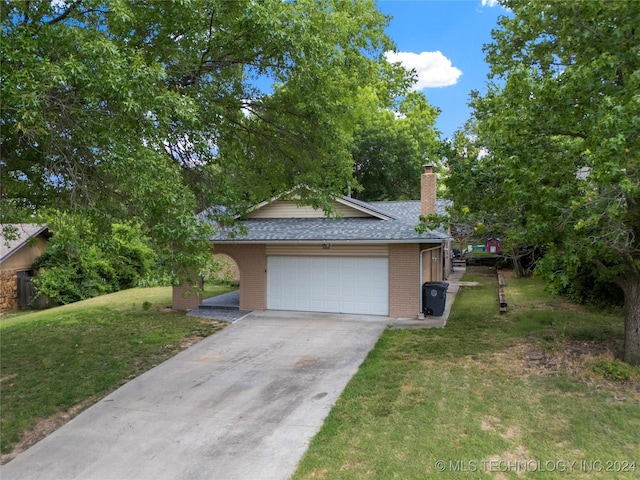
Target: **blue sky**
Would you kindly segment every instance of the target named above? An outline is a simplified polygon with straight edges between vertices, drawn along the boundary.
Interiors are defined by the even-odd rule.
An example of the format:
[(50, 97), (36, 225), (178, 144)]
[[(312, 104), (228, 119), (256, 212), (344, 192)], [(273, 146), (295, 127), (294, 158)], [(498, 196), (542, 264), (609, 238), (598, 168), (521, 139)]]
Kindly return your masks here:
[(470, 91), (477, 90), (484, 92), (489, 68), (484, 59), (483, 46), (491, 41), (491, 30), (496, 27), (498, 17), (508, 12), (494, 0), (377, 0), (378, 10), (393, 17), (386, 32), (396, 42), (397, 54), (388, 56), (389, 60), (402, 62), (405, 67), (417, 69), (419, 81), (415, 88), (424, 93), (430, 104), (442, 110), (436, 125), (443, 138), (451, 137), (456, 130), (461, 128), (470, 115), (468, 104)]

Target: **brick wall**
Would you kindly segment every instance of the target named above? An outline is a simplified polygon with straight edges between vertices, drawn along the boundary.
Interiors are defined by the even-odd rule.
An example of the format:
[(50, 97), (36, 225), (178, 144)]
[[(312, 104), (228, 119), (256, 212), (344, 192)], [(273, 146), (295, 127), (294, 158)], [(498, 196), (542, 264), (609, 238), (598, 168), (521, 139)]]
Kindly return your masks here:
[(198, 308), (202, 299), (201, 295), (197, 295), (190, 291), (194, 288), (194, 284), (186, 281), (182, 285), (173, 287), (172, 298), (172, 309), (177, 310), (184, 311)]
[(266, 310), (266, 274), (267, 264), (266, 249), (264, 244), (257, 245), (216, 245), (214, 252), (228, 255), (235, 261), (239, 269), (241, 282), (240, 295), (240, 310)]
[[(389, 315), (393, 317), (404, 317), (415, 318), (419, 315), (421, 287), (420, 283), (419, 260), (420, 244), (390, 244), (388, 256), (389, 260)], [(267, 264), (266, 249), (264, 245), (217, 245), (215, 249), (216, 254), (223, 253), (232, 258), (237, 264), (241, 274), (240, 310), (266, 310), (266, 272)], [(180, 287), (174, 287), (174, 309), (183, 309), (196, 308), (200, 300), (193, 297), (183, 298), (182, 293), (191, 287), (187, 285)]]
[(428, 167), (427, 171), (421, 175), (421, 215), (425, 216), (431, 214), (436, 213), (437, 175)]
[(419, 253), (420, 247), (416, 244), (389, 244), (389, 316), (394, 317), (404, 317), (415, 318), (419, 315), (420, 293)]

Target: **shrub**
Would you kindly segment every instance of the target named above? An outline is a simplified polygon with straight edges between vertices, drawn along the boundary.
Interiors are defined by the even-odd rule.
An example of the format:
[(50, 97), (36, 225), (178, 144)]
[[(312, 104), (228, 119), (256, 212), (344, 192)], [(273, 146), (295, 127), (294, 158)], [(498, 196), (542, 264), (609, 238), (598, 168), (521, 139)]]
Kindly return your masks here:
[[(547, 254), (539, 264), (541, 271), (549, 282), (549, 288), (552, 292), (566, 297), (575, 302), (602, 307), (624, 306), (624, 295), (620, 287), (608, 278), (592, 263), (584, 259), (576, 258), (569, 258), (558, 255)], [(607, 254), (602, 254), (604, 259)]]
[(132, 224), (115, 224), (111, 226), (111, 232), (99, 232), (89, 220), (65, 214), (55, 214), (47, 222), (53, 234), (48, 247), (34, 265), (40, 270), (39, 276), (33, 281), (36, 291), (53, 299), (60, 303), (65, 304), (135, 286), (140, 278), (152, 269), (155, 256), (139, 226)]
[(629, 380), (632, 375), (631, 367), (627, 364), (617, 360), (609, 361), (611, 360), (604, 360), (594, 363), (592, 366), (593, 371), (611, 380), (624, 381)]

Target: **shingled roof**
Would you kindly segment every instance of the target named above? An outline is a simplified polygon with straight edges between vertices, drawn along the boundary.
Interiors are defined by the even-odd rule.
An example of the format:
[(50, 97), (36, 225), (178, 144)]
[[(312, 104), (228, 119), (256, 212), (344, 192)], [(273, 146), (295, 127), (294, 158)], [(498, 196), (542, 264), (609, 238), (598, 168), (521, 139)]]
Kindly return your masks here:
[[(317, 242), (330, 243), (341, 242), (374, 243), (439, 243), (450, 238), (449, 234), (442, 230), (427, 231), (423, 234), (416, 233), (415, 226), (419, 223), (420, 201), (384, 202), (364, 202), (344, 196), (341, 201), (382, 214), (385, 218), (373, 217), (355, 218), (259, 218), (241, 221), (247, 232), (239, 234), (237, 230), (223, 227), (212, 240), (219, 243), (266, 243), (289, 242)], [(446, 202), (439, 201), (443, 213)]]
[[(25, 223), (19, 224), (0, 224), (0, 263), (3, 262), (28, 243), (30, 239), (34, 238), (48, 230), (47, 226)], [(6, 228), (7, 233), (6, 238), (3, 234)]]

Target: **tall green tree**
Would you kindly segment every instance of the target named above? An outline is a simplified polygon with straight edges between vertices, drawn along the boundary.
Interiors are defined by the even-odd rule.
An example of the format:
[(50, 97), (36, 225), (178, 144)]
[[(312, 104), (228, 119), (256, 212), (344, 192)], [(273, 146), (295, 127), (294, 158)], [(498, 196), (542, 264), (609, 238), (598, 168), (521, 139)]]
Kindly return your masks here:
[[(551, 255), (563, 255), (565, 270), (589, 261), (607, 278), (617, 283), (625, 294), (625, 360), (632, 364), (640, 364), (640, 78), (640, 2), (507, 0), (503, 3), (512, 13), (500, 19), (491, 44), (486, 47), (487, 59), (491, 67), (491, 81), (486, 95), (475, 94), (472, 103), (480, 137), (491, 156), (493, 185), (500, 185), (499, 191), (486, 192), (485, 196), (494, 195), (493, 204), (517, 213), (521, 235), (531, 243), (546, 248)], [(470, 196), (484, 194), (471, 183)], [(563, 271), (554, 274), (569, 276)]]
[(278, 0), (193, 0), (171, 1), (137, 0), (78, 0), (63, 2), (17, 2), (4, 0), (1, 12), (0, 74), (2, 78), (2, 100), (0, 108), (0, 172), (4, 205), (37, 212), (44, 206), (91, 215), (97, 228), (106, 229), (122, 219), (137, 218), (171, 265), (197, 260), (206, 243), (196, 239), (206, 237), (193, 213), (213, 205), (226, 207), (209, 210), (222, 217), (299, 183), (313, 187), (313, 203), (327, 206), (329, 195), (342, 190), (353, 175), (349, 150), (357, 92), (369, 84), (390, 97), (408, 76), (385, 62), (382, 53), (393, 46), (383, 31), (389, 20), (376, 10), (373, 0), (299, 0), (291, 3)]
[[(477, 241), (485, 241), (491, 238), (501, 238), (501, 255), (510, 261), (518, 275), (523, 276), (531, 274), (540, 255), (540, 245), (547, 245), (550, 238), (542, 236), (543, 231), (539, 229), (535, 230), (535, 238), (532, 230), (528, 228), (531, 198), (521, 197), (511, 197), (507, 187), (512, 182), (518, 182), (521, 177), (508, 170), (512, 167), (496, 158), (486, 147), (487, 143), (481, 134), (477, 122), (468, 121), (463, 130), (457, 131), (451, 141), (448, 140), (442, 144), (442, 154), (447, 160), (448, 175), (443, 179), (447, 189), (447, 193), (454, 201), (450, 210), (452, 235), (461, 239), (473, 238)], [(546, 229), (545, 234), (554, 233), (553, 229)]]
[(411, 92), (391, 104), (383, 104), (377, 96), (365, 91), (361, 93), (360, 119), (357, 124), (351, 149), (354, 165), (354, 177), (360, 189), (354, 191), (354, 197), (367, 201), (417, 199), (420, 194), (420, 176), (424, 163), (438, 161), (435, 157), (439, 148), (438, 133), (434, 123), (440, 111), (429, 104), (423, 94), (418, 92)]

